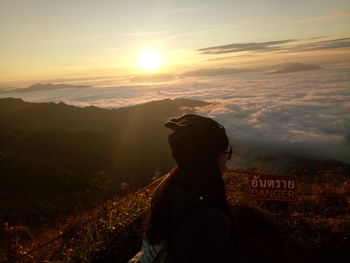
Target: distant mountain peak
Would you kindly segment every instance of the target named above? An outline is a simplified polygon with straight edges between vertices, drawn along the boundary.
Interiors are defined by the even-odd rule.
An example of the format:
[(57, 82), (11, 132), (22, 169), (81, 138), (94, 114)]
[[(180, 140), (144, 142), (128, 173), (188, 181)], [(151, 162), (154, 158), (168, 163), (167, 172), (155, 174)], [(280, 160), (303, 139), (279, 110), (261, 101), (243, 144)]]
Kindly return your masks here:
[(62, 84), (43, 83), (42, 83), (38, 83), (31, 85), (27, 87), (27, 91), (28, 89), (32, 91), (37, 90), (43, 90), (54, 89), (71, 88), (83, 88), (90, 87), (87, 85), (80, 85)]
[(62, 84), (42, 83), (37, 83), (32, 85), (31, 85), (26, 88), (18, 88), (8, 89), (0, 91), (0, 93), (20, 92), (30, 92), (48, 90), (62, 89), (69, 88), (87, 88), (91, 86), (85, 85), (80, 85)]

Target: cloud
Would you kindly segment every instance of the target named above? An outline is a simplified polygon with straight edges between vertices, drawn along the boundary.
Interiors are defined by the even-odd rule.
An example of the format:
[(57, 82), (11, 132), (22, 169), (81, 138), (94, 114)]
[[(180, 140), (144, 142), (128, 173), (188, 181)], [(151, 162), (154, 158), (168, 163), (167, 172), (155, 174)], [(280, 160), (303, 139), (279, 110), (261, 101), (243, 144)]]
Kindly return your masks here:
[(350, 145), (349, 140), (350, 120), (350, 109), (348, 101), (350, 100), (350, 91), (346, 88), (350, 83), (350, 79), (344, 76), (350, 71), (343, 71), (343, 73), (335, 74), (325, 72), (299, 73), (288, 75), (269, 75), (265, 77), (237, 81), (221, 80), (223, 86), (227, 85), (227, 88), (215, 88), (217, 92), (221, 94), (222, 99), (213, 98), (218, 104), (200, 108), (199, 113), (215, 118), (227, 128), (238, 156), (231, 165), (247, 166), (267, 158), (276, 158), (273, 166), (277, 168), (276, 163), (287, 162), (295, 157), (322, 160), (332, 159), (350, 163)]
[(320, 38), (315, 38), (299, 40), (295, 39), (281, 40), (276, 41), (260, 42), (236, 43), (226, 45), (209, 47), (197, 49), (202, 55), (215, 54), (237, 53), (242, 52), (260, 52), (275, 51), (287, 53), (292, 52), (300, 52), (322, 50), (326, 50), (342, 48), (350, 48), (350, 37), (344, 38), (338, 38), (329, 40), (311, 41)]
[(136, 75), (129, 78), (130, 81), (135, 82), (161, 82), (173, 80), (175, 77), (175, 76), (168, 74), (159, 73), (157, 74), (148, 74)]
[(290, 73), (304, 71), (306, 71), (320, 69), (322, 68), (319, 66), (306, 64), (298, 63), (293, 63), (288, 65), (287, 65), (280, 69), (270, 72), (268, 73), (273, 74)]
[(248, 69), (226, 68), (207, 68), (203, 69), (200, 69), (192, 71), (188, 71), (180, 75), (183, 76), (192, 76), (196, 77), (201, 76), (213, 76), (231, 74), (235, 74), (240, 73), (251, 72), (255, 69)]
[(231, 53), (247, 51), (270, 51), (280, 49), (281, 45), (295, 41), (296, 40), (292, 40), (287, 40), (272, 41), (264, 42), (255, 42), (241, 43), (237, 43), (225, 45), (203, 48), (196, 50), (198, 51), (202, 54), (216, 54)]
[(239, 54), (241, 55), (228, 56), (224, 57), (220, 57), (203, 60), (206, 61), (217, 61), (231, 59), (244, 58), (255, 57), (255, 55), (251, 54)]
[(346, 37), (348, 38), (340, 38), (328, 40), (319, 41), (315, 41), (310, 43), (306, 43), (300, 44), (294, 46), (288, 47), (283, 51), (288, 52), (300, 52), (311, 51), (328, 50), (342, 48), (349, 48), (350, 46), (350, 37)]
[[(25, 101), (47, 101), (62, 102), (79, 106), (87, 106), (91, 105), (107, 108), (117, 108), (157, 100), (169, 98), (187, 98), (212, 102), (208, 106), (197, 108), (197, 113), (206, 116), (211, 117), (224, 125), (234, 148), (234, 157), (228, 165), (234, 167), (248, 167), (252, 165), (269, 164), (276, 169), (286, 169), (292, 160), (306, 158), (318, 160), (336, 160), (350, 163), (350, 77), (350, 68), (326, 68), (319, 70), (286, 74), (267, 74), (258, 71), (249, 74), (210, 76), (212, 77), (178, 78), (166, 84), (162, 83), (149, 85), (116, 85), (109, 87), (91, 87), (87, 89), (61, 89), (30, 92), (19, 94)], [(18, 93), (7, 93), (0, 96), (18, 95)]]
[(341, 17), (350, 16), (350, 11), (346, 11), (348, 12), (342, 12), (332, 13), (320, 16), (313, 17), (296, 21), (294, 21), (298, 23), (301, 22), (306, 22), (319, 21), (324, 20), (333, 19)]

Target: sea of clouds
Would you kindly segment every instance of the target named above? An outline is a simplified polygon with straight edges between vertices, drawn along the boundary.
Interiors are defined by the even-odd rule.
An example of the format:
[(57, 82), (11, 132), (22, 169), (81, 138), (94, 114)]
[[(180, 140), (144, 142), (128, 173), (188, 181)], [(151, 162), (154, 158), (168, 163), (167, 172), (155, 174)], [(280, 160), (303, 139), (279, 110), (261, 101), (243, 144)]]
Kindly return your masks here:
[(66, 103), (83, 107), (92, 105), (107, 108), (115, 108), (168, 98), (188, 98), (213, 102), (213, 104), (198, 109), (198, 114), (211, 117), (225, 126), (235, 152), (234, 157), (227, 166), (244, 167), (270, 161), (275, 169), (281, 169), (291, 158), (300, 157), (319, 160), (325, 160), (330, 159), (350, 163), (350, 68), (324, 68), (319, 70), (281, 74), (267, 74), (263, 72), (252, 72), (228, 75), (173, 78), (169, 81), (150, 84), (142, 83), (134, 83), (126, 85), (119, 85), (108, 79), (95, 82), (94, 87), (84, 88), (71, 88), (41, 91), (4, 93), (0, 97), (19, 97), (26, 101), (41, 102), (51, 101), (56, 102), (62, 101)]

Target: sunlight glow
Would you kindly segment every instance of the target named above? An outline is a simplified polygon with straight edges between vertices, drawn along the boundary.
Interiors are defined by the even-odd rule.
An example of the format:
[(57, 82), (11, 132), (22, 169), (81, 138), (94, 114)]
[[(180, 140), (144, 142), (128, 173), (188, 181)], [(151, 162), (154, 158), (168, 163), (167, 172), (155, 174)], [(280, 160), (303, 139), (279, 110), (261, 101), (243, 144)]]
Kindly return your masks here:
[(160, 53), (154, 50), (144, 50), (139, 54), (138, 63), (138, 67), (148, 71), (154, 71), (158, 69), (161, 65), (162, 55), (161, 57)]

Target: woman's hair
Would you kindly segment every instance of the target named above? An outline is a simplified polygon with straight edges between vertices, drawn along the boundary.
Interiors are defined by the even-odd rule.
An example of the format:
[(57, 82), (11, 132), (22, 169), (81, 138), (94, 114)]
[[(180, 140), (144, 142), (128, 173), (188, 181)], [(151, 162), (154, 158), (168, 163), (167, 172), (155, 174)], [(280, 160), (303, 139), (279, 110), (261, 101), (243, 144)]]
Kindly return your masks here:
[(173, 231), (171, 221), (171, 204), (174, 189), (177, 185), (190, 190), (190, 191), (199, 195), (205, 196), (207, 200), (223, 211), (231, 218), (230, 209), (226, 197), (223, 179), (217, 164), (217, 157), (225, 151), (229, 144), (229, 140), (226, 134), (224, 127), (212, 119), (193, 114), (186, 114), (179, 118), (169, 120), (164, 125), (172, 130), (168, 137), (168, 141), (172, 150), (172, 154), (177, 164), (161, 182), (153, 196), (150, 211), (144, 225), (143, 231), (147, 236), (151, 244), (157, 243), (166, 237), (169, 237)]

